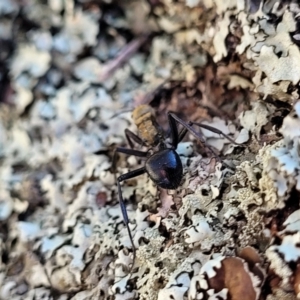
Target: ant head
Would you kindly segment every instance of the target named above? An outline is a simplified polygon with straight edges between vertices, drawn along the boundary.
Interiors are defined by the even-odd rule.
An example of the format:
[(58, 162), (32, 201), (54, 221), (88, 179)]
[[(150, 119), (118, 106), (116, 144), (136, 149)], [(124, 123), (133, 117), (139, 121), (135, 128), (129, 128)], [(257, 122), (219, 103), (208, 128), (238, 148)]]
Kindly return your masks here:
[(146, 162), (145, 168), (148, 174), (152, 181), (162, 188), (167, 189), (176, 189), (180, 184), (183, 174), (183, 170), (182, 163), (178, 154), (174, 149), (164, 149), (157, 152), (150, 156)]

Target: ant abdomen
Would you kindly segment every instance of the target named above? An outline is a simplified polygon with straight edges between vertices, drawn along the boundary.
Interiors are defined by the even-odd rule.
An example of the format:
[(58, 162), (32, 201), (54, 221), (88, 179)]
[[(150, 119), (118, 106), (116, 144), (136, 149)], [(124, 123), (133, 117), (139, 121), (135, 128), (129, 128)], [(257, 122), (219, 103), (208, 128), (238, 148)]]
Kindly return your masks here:
[(150, 146), (154, 146), (158, 144), (159, 140), (161, 134), (160, 129), (155, 119), (155, 114), (154, 110), (151, 106), (147, 105), (141, 105), (134, 109), (132, 116), (133, 120), (136, 125), (137, 126), (139, 135), (146, 145)]

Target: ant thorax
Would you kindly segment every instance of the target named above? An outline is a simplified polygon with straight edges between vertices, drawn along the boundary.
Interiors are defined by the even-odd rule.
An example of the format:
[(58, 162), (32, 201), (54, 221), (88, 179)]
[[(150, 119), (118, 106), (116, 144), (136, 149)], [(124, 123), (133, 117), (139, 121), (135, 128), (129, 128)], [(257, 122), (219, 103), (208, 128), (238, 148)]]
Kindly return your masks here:
[(147, 155), (148, 157), (155, 153), (165, 149), (174, 149), (175, 151), (174, 147), (171, 142), (171, 138), (169, 137), (165, 137), (162, 133), (156, 136), (158, 138), (156, 143), (151, 145), (144, 144), (148, 149), (147, 151), (148, 155)]
[(169, 137), (165, 137), (167, 138), (162, 138), (161, 142), (159, 146), (160, 151), (162, 149), (174, 149), (174, 146), (172, 145), (171, 138)]

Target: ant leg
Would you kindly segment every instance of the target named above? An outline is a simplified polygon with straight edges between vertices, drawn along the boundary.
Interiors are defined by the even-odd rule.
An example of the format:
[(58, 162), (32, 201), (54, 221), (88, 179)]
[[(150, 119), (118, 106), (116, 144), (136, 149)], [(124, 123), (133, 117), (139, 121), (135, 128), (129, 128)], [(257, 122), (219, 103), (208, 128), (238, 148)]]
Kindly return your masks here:
[(112, 169), (114, 174), (115, 180), (116, 182), (116, 175), (117, 169), (116, 165), (117, 161), (117, 153), (122, 153), (128, 155), (133, 155), (139, 157), (146, 157), (148, 153), (146, 152), (133, 149), (126, 148), (122, 147), (118, 147), (114, 149), (112, 160)]
[(133, 155), (139, 157), (146, 157), (148, 153), (144, 151), (140, 151), (138, 150), (132, 149), (121, 147), (117, 147), (115, 150), (116, 152), (121, 153), (128, 155)]
[[(170, 127), (171, 141), (172, 146), (176, 149), (179, 142), (180, 143), (182, 141), (189, 129), (186, 127), (188, 126), (192, 126), (193, 124), (193, 122), (189, 121), (189, 123), (186, 123), (184, 122), (187, 126), (186, 126), (181, 123), (178, 121), (180, 124), (184, 126), (184, 127), (178, 134), (178, 130), (176, 122), (172, 118), (173, 113), (170, 113), (169, 111), (168, 115), (169, 123)], [(203, 138), (201, 139), (198, 137), (202, 143), (204, 142)], [(179, 120), (183, 121), (176, 116)]]
[(139, 157), (147, 157), (147, 152), (122, 147), (116, 147), (113, 153), (112, 164), (112, 168), (114, 172), (115, 180), (116, 182), (116, 177), (117, 167), (116, 169), (117, 155), (115, 154), (119, 153), (122, 153), (128, 155), (133, 155)]
[[(171, 136), (174, 136), (175, 136), (177, 132), (177, 136), (176, 139), (172, 140), (172, 145), (175, 147), (177, 147), (178, 143), (178, 131), (176, 122), (178, 122), (180, 124), (187, 130), (197, 138), (201, 143), (205, 144), (208, 149), (220, 160), (221, 160), (219, 156), (213, 148), (206, 144), (204, 138), (202, 134), (196, 131), (195, 130), (192, 126), (191, 128), (192, 122), (187, 123), (182, 120), (173, 113), (169, 112), (168, 115), (168, 117), (171, 129)], [(174, 128), (176, 128), (175, 132), (174, 129)], [(172, 134), (173, 131), (173, 135)]]
[(123, 217), (124, 222), (127, 229), (130, 241), (132, 245), (133, 257), (133, 262), (129, 273), (131, 274), (133, 266), (134, 266), (136, 256), (136, 252), (132, 236), (131, 231), (129, 227), (129, 221), (125, 203), (122, 194), (121, 186), (120, 184), (122, 181), (130, 179), (136, 177), (145, 173), (146, 172), (144, 167), (137, 169), (124, 174), (119, 176), (117, 180), (118, 191), (119, 201)]
[(176, 122), (174, 119), (173, 117), (172, 119), (173, 113), (168, 112), (168, 118), (170, 129), (171, 145), (176, 149), (178, 145), (179, 141), (180, 143), (180, 137), (181, 139), (182, 140), (187, 131), (185, 127), (180, 133), (179, 135), (178, 130)]
[(101, 149), (95, 152), (93, 152), (93, 154), (98, 155), (104, 155), (109, 156), (110, 150), (111, 149)]
[[(184, 128), (180, 131), (178, 139), (180, 144), (181, 140), (182, 141), (188, 131), (186, 128)], [(193, 123), (194, 122), (190, 121), (189, 120), (188, 125), (192, 126), (190, 125), (193, 125)]]
[(215, 133), (221, 135), (226, 138), (231, 142), (236, 145), (241, 146), (241, 145), (237, 143), (230, 137), (224, 133), (220, 130), (216, 128), (205, 124), (193, 122), (190, 122), (190, 125), (196, 125), (203, 128), (207, 130)]
[[(139, 157), (145, 157), (147, 156), (147, 152), (143, 151), (135, 150), (136, 149), (131, 149), (123, 147), (118, 147), (114, 149), (112, 161), (113, 169), (113, 171), (114, 169), (116, 174), (116, 153), (122, 153), (128, 155), (133, 155)], [(133, 134), (132, 131), (131, 133)]]
[(180, 143), (183, 139), (188, 131), (186, 128), (183, 128), (180, 132), (178, 138), (178, 143)]
[(133, 141), (142, 146), (144, 145), (144, 143), (142, 139), (137, 135), (128, 129), (125, 129), (125, 135), (129, 145), (132, 150), (134, 147)]
[[(133, 141), (142, 146), (144, 145), (144, 143), (142, 139), (137, 135), (128, 129), (125, 129), (125, 135), (128, 143), (131, 149), (135, 148), (134, 147), (134, 145)], [(144, 151), (137, 151), (134, 153), (125, 152), (125, 149), (127, 148), (119, 147), (115, 151), (130, 155), (134, 155), (136, 156), (143, 157), (142, 152)], [(95, 152), (94, 153), (94, 154), (99, 155), (103, 154), (106, 155), (111, 151), (108, 149), (101, 149)], [(119, 151), (118, 150), (118, 149), (124, 149)], [(130, 149), (127, 150), (130, 151)], [(145, 151), (144, 153), (146, 153)]]

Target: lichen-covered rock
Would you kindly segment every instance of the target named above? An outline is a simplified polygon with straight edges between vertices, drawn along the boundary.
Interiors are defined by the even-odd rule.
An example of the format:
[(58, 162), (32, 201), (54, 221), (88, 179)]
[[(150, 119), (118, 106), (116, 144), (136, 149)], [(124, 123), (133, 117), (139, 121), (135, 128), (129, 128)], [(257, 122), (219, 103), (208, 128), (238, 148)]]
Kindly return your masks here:
[[(300, 104), (299, 100), (300, 59), (298, 22), (300, 7), (296, 1), (211, 1), (136, 0), (122, 1), (69, 1), (51, 0), (47, 2), (4, 0), (0, 5), (0, 299), (79, 299), (294, 299), (299, 298), (300, 288), (300, 216), (299, 212), (300, 168), (299, 146), (300, 136)], [(144, 159), (131, 155), (114, 155), (115, 146), (126, 146), (125, 129), (137, 132), (130, 112), (141, 103), (151, 105), (161, 127), (169, 136), (167, 111), (173, 111), (186, 122), (192, 121), (201, 143), (195, 135), (187, 134), (177, 148), (183, 167), (183, 178), (177, 190), (169, 191), (156, 186), (146, 174), (121, 182), (121, 190), (125, 200), (136, 257), (119, 205), (116, 177), (145, 165)], [(209, 130), (204, 126), (212, 126), (223, 132), (225, 136)], [(150, 154), (157, 150), (135, 145), (137, 150), (146, 150)]]

